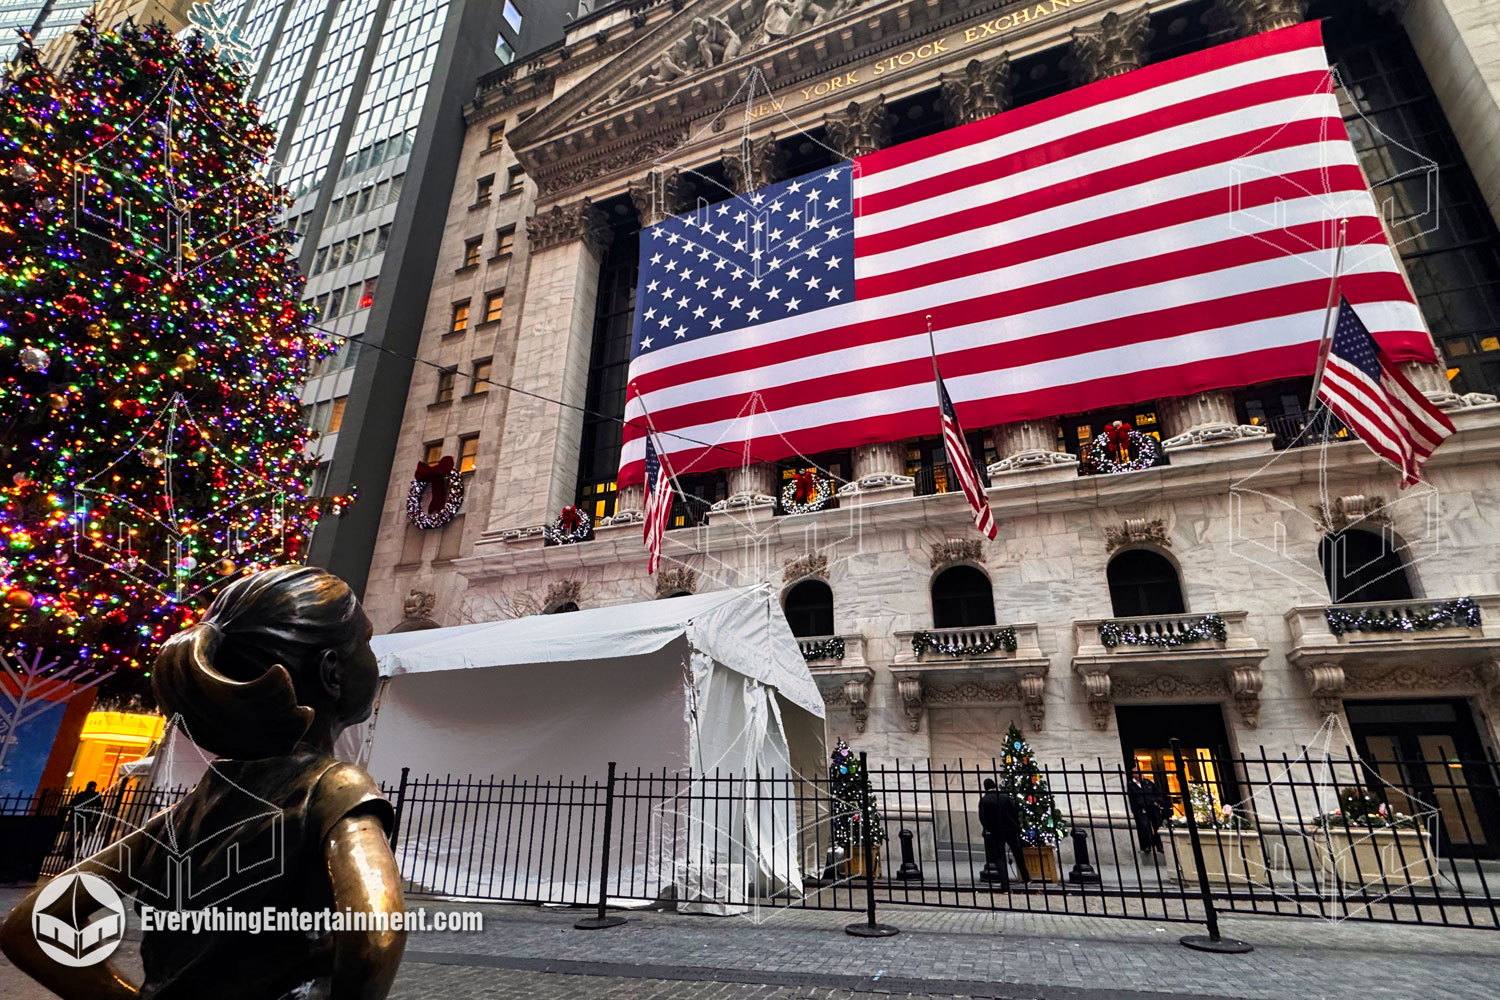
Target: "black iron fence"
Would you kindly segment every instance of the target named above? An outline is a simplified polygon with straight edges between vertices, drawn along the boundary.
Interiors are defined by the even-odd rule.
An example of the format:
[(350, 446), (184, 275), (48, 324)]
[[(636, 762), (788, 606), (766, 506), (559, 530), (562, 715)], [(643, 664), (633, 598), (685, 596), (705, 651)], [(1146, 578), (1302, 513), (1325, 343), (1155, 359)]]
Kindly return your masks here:
[[(601, 768), (600, 774), (571, 777), (404, 777), (386, 791), (397, 811), (391, 843), (410, 895), (596, 906), (601, 927), (607, 905), (672, 905), (684, 911), (736, 913), (783, 906), (865, 912), (868, 930), (880, 905), (956, 907), (1210, 924), (1225, 912), (1500, 929), (1500, 770), (1494, 756), (1460, 758), (1438, 747), (1423, 758), (1362, 758), (1353, 752), (1233, 755), (1180, 750), (1139, 784), (1118, 763), (1065, 761), (1042, 765), (1019, 778), (1004, 760), (872, 767), (857, 781), (825, 775)], [(139, 825), (186, 794), (185, 790), (112, 789), (85, 809), (68, 792), (0, 799), (0, 839), (8, 865), (53, 874)], [(1015, 790), (1019, 829), (996, 827), (993, 804), (981, 806), (989, 780)]]

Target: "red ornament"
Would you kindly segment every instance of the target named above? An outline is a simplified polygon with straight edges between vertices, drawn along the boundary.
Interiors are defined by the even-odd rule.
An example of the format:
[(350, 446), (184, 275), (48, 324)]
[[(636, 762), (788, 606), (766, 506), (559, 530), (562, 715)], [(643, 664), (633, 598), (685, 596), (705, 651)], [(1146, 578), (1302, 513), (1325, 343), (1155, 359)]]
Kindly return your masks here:
[(62, 298), (59, 303), (59, 307), (67, 314), (77, 316), (86, 314), (90, 308), (89, 302), (81, 296), (75, 293), (70, 293)]
[(127, 291), (134, 295), (144, 294), (151, 286), (151, 282), (143, 276), (132, 274), (128, 274), (121, 278), (121, 282)]

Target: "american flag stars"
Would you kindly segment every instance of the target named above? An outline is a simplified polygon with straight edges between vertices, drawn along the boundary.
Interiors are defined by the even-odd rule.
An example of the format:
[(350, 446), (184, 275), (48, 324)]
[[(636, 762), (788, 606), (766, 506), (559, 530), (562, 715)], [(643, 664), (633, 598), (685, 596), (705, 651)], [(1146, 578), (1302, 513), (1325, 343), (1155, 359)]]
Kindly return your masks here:
[(632, 357), (675, 343), (772, 322), (793, 315), (801, 315), (854, 298), (851, 166), (843, 163), (828, 170), (783, 182), (663, 221), (642, 234), (648, 242), (637, 291), (637, 307)]

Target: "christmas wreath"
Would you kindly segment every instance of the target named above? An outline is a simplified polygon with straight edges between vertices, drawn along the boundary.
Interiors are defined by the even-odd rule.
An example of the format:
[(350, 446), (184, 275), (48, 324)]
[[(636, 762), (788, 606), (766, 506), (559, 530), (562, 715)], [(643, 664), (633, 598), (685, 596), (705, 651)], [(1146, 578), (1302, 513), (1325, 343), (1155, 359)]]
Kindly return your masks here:
[[(462, 474), (456, 470), (453, 457), (445, 457), (435, 463), (418, 462), (406, 499), (406, 511), (409, 522), (422, 529), (440, 528), (448, 524), (456, 514), (464, 499), (465, 485)], [(429, 491), (425, 513), (423, 509), (423, 498)]]
[(567, 506), (562, 508), (558, 517), (549, 525), (544, 528), (544, 536), (545, 544), (552, 545), (570, 544), (593, 539), (593, 522), (585, 511), (575, 506)]
[(1158, 441), (1153, 436), (1135, 430), (1129, 422), (1116, 421), (1104, 428), (1091, 444), (1088, 457), (1089, 463), (1095, 472), (1109, 474), (1147, 469), (1156, 464), (1160, 456)]
[(828, 479), (818, 477), (814, 469), (804, 469), (796, 472), (793, 477), (783, 486), (780, 497), (782, 509), (789, 514), (798, 514), (814, 512), (825, 508), (834, 496), (832, 484)]

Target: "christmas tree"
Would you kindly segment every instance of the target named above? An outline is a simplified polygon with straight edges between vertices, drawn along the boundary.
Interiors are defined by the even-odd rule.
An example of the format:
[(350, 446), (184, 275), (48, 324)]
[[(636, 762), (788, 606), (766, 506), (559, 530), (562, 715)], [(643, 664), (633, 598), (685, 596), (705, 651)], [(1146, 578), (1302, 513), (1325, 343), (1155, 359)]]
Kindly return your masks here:
[[(832, 803), (832, 846), (844, 848), (846, 858), (863, 849), (864, 827), (864, 787), (866, 776), (858, 755), (840, 738), (830, 757), (829, 778)], [(872, 842), (877, 845), (885, 841), (886, 835), (878, 803), (872, 792), (870, 799), (869, 819)]]
[(319, 508), (305, 497), (310, 465), (297, 392), (309, 364), (328, 349), (300, 300), (304, 282), (289, 251), (296, 237), (278, 220), (289, 199), (266, 175), (276, 136), (244, 98), (246, 79), (198, 34), (181, 43), (162, 24), (102, 31), (90, 19), (78, 30), (79, 48), (64, 77), (54, 76), (25, 38), (0, 91), (0, 469), (0, 590), (6, 646), (115, 671), (114, 687), (144, 692), (156, 646), (196, 617), (228, 578), (299, 557), (314, 521), (343, 500)]
[(1021, 841), (1028, 846), (1045, 846), (1055, 844), (1068, 833), (1068, 825), (1057, 807), (1046, 778), (1038, 768), (1033, 751), (1013, 722), (1006, 735), (997, 784), (1002, 792), (1010, 794), (1018, 805), (1021, 817)]

